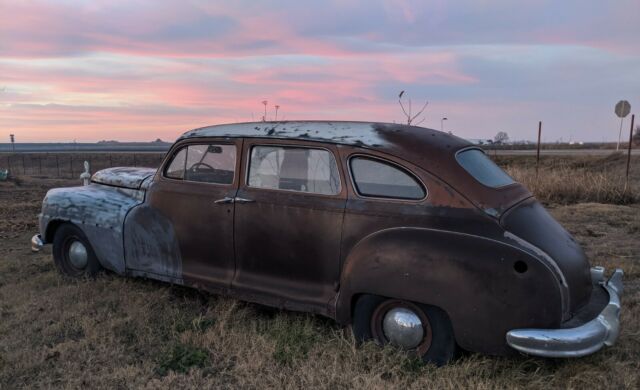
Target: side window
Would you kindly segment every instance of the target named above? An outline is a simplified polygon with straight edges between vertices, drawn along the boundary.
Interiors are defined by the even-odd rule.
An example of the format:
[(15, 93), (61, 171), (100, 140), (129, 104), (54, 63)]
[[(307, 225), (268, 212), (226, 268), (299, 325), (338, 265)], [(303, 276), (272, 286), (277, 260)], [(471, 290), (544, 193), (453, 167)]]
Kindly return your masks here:
[(417, 200), (422, 199), (426, 196), (426, 192), (422, 185), (410, 174), (404, 170), (391, 164), (374, 159), (362, 157), (354, 157), (350, 159), (350, 169), (357, 192), (363, 196)]
[(171, 162), (165, 171), (165, 176), (169, 178), (178, 179), (182, 179), (184, 176), (186, 155), (187, 149), (186, 147), (179, 150), (173, 157)]
[(236, 145), (214, 144), (200, 144), (187, 146), (178, 151), (169, 165), (165, 172), (165, 176), (174, 179), (180, 179), (188, 181), (212, 183), (219, 184), (233, 184), (236, 161)]
[(285, 190), (330, 195), (337, 195), (340, 191), (340, 178), (336, 162), (332, 153), (326, 150), (320, 149), (273, 146), (256, 146), (251, 149), (248, 183), (250, 187)]

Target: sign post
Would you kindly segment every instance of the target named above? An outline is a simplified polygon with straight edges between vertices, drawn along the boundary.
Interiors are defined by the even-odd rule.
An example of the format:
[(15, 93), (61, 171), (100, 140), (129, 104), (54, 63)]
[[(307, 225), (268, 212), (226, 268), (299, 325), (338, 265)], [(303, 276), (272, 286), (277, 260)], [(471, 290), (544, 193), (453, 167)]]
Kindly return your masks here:
[(630, 132), (629, 137), (628, 151), (627, 158), (626, 170), (625, 183), (625, 191), (627, 190), (629, 179), (629, 172), (631, 156), (632, 141), (633, 133), (633, 129), (634, 125), (635, 115), (632, 115), (631, 122)]
[(624, 119), (630, 112), (631, 107), (629, 102), (625, 100), (621, 100), (616, 104), (615, 109), (615, 113), (621, 120), (619, 131), (619, 135), (617, 144), (616, 151), (618, 151), (620, 145), (623, 122)]

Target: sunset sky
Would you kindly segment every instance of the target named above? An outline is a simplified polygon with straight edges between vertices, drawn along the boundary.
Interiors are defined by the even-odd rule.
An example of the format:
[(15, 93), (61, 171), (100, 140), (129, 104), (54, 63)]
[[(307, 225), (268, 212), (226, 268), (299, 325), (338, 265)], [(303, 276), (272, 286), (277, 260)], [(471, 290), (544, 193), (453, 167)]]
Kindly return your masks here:
[(427, 99), (429, 103), (422, 126), (440, 129), (442, 116), (448, 118), (444, 128), (466, 138), (491, 138), (499, 131), (505, 131), (514, 139), (534, 139), (538, 120), (543, 120), (545, 140), (616, 140), (619, 123), (612, 110), (618, 99), (629, 99), (634, 113), (640, 110), (640, 1), (532, 1), (444, 1), (377, 0), (269, 1), (14, 1), (0, 0), (0, 142), (8, 142), (10, 132), (15, 134), (18, 142), (124, 140), (173, 140), (184, 131), (209, 124), (260, 120), (263, 112), (261, 101), (268, 100), (268, 120), (274, 117), (274, 104), (280, 105), (279, 119), (332, 119), (403, 122), (396, 95), (403, 89), (416, 107)]

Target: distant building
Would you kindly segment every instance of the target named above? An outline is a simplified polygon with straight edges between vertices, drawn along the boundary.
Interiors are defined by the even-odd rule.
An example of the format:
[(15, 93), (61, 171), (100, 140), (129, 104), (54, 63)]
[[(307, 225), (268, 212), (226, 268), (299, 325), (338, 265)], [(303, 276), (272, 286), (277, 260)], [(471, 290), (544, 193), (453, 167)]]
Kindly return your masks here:
[(476, 145), (488, 145), (493, 144), (493, 140), (489, 139), (468, 139), (466, 140)]

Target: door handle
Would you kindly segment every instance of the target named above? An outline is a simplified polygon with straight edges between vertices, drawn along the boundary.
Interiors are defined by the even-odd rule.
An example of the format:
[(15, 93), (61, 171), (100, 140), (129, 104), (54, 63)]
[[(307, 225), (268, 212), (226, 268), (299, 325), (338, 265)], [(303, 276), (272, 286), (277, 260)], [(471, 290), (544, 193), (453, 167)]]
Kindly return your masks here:
[(215, 204), (229, 204), (234, 203), (235, 199), (230, 197), (225, 197), (221, 199), (219, 199), (214, 201)]
[(235, 203), (251, 203), (255, 202), (254, 200), (242, 198), (240, 197), (235, 197), (234, 200)]

